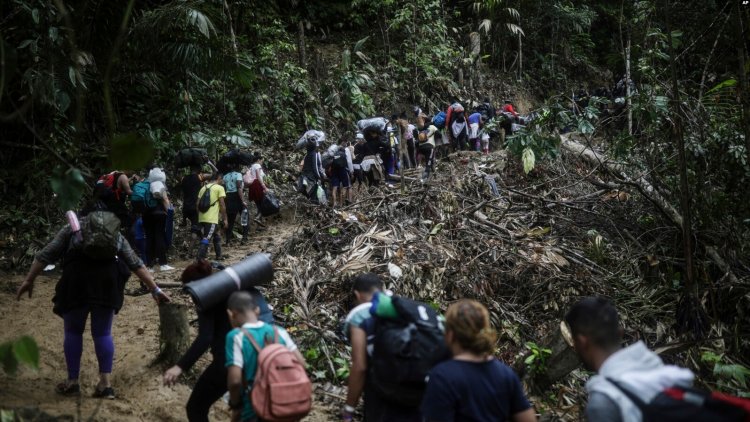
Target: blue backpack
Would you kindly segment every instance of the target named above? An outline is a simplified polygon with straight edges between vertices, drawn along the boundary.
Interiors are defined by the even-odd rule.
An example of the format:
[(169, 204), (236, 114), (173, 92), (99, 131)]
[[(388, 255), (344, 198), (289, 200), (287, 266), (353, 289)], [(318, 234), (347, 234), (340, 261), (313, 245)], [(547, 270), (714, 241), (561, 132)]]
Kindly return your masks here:
[(151, 194), (150, 189), (150, 181), (141, 181), (133, 186), (131, 198), (131, 203), (135, 212), (142, 213), (156, 207), (157, 203)]
[(445, 127), (446, 119), (446, 114), (443, 110), (433, 117), (432, 122), (433, 125), (439, 129), (443, 129)]

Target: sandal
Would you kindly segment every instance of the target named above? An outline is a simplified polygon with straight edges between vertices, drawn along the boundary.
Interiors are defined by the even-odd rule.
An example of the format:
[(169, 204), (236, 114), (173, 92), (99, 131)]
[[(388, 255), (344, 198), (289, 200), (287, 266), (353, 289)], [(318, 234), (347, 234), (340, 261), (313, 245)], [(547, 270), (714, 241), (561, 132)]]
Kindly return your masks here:
[(92, 397), (97, 398), (115, 399), (115, 393), (113, 388), (111, 387), (107, 387), (101, 390), (97, 387), (94, 392), (92, 396)]
[(75, 396), (80, 395), (80, 385), (76, 383), (77, 384), (71, 384), (67, 382), (60, 382), (55, 388), (55, 393), (65, 396)]

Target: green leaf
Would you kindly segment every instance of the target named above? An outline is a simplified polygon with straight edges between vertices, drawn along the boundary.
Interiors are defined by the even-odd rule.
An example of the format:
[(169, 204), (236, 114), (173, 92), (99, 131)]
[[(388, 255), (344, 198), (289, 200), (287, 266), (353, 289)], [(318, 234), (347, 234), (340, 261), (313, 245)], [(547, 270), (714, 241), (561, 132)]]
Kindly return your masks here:
[(33, 21), (37, 24), (39, 24), (40, 20), (39, 15), (39, 10), (35, 8), (31, 11)]
[(18, 49), (22, 49), (30, 45), (30, 44), (35, 41), (31, 39), (26, 39), (28, 40), (24, 40), (18, 47)]
[(112, 168), (120, 170), (139, 170), (145, 167), (153, 158), (154, 154), (152, 142), (136, 133), (130, 132), (115, 135), (112, 140), (110, 157), (112, 164)]
[(528, 174), (534, 168), (535, 164), (535, 155), (533, 151), (530, 147), (527, 147), (523, 150), (522, 155), (523, 169), (525, 174)]
[(0, 345), (0, 362), (2, 363), (3, 369), (6, 374), (14, 375), (16, 372), (18, 364), (16, 357), (12, 351), (12, 342), (7, 342)]
[(707, 91), (707, 95), (718, 91), (724, 88), (731, 87), (737, 85), (737, 80), (733, 78), (732, 78), (721, 82)]
[(60, 166), (54, 170), (50, 179), (51, 188), (58, 198), (61, 208), (63, 211), (76, 209), (84, 191), (87, 185), (79, 170), (75, 168), (64, 170)]
[(38, 347), (34, 339), (29, 336), (24, 336), (13, 343), (13, 351), (15, 356), (18, 361), (34, 369), (38, 369), (39, 365), (39, 352)]
[(0, 422), (15, 422), (16, 420), (15, 412), (12, 410), (1, 409), (0, 412)]
[(525, 364), (528, 365), (532, 364), (535, 360), (536, 359), (536, 355), (534, 354), (532, 354), (528, 356), (524, 361)]
[(339, 234), (339, 229), (334, 227), (329, 229), (328, 231), (330, 235), (335, 236)]

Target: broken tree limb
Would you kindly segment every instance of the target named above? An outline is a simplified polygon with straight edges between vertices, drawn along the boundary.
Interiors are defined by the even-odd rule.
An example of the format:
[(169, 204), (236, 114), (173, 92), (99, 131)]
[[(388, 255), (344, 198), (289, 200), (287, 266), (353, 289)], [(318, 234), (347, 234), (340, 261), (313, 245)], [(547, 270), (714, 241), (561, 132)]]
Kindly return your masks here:
[[(564, 135), (560, 135), (561, 145), (563, 149), (580, 157), (592, 165), (600, 165), (607, 169), (607, 171), (619, 179), (624, 183), (637, 187), (641, 194), (657, 207), (678, 229), (682, 229), (684, 221), (682, 216), (673, 205), (656, 190), (651, 183), (642, 176), (636, 178), (632, 178), (627, 174), (625, 166), (621, 164), (610, 160), (604, 155), (592, 150), (589, 146), (584, 145), (574, 140), (570, 139), (569, 133)], [(715, 248), (708, 246), (706, 248), (706, 254), (717, 267), (724, 271), (730, 281), (736, 281), (737, 279), (732, 270), (730, 265), (719, 255)]]

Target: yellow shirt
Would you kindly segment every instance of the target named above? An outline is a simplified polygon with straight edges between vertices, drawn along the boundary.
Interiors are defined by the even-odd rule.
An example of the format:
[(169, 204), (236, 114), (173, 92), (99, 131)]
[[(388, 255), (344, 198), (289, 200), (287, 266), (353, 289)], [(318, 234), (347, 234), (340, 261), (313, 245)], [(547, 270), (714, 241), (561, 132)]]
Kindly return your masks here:
[(210, 187), (210, 196), (212, 205), (207, 212), (203, 213), (199, 211), (199, 222), (204, 223), (219, 224), (219, 219), (220, 209), (219, 198), (225, 198), (226, 196), (225, 190), (223, 186), (214, 183), (210, 183), (200, 189), (198, 196), (198, 202), (201, 199), (206, 189)]

